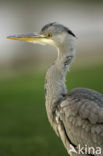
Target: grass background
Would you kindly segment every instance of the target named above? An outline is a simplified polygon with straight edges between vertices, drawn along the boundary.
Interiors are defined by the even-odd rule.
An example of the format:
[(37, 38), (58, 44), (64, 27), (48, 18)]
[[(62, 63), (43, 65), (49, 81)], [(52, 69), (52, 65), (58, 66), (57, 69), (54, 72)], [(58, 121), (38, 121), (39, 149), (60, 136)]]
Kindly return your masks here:
[[(49, 123), (46, 114), (45, 106), (44, 89), (44, 83), (45, 73), (41, 73), (43, 74), (30, 74), (19, 76), (14, 78), (2, 79), (0, 81), (0, 156), (42, 156), (54, 156), (52, 155), (59, 156), (66, 156), (68, 155), (62, 144), (61, 140), (56, 136)], [(67, 76), (67, 86), (69, 90), (73, 88), (80, 87), (85, 87), (95, 89), (103, 93), (103, 65), (99, 65), (101, 66), (87, 68), (83, 69), (75, 69), (70, 71)]]

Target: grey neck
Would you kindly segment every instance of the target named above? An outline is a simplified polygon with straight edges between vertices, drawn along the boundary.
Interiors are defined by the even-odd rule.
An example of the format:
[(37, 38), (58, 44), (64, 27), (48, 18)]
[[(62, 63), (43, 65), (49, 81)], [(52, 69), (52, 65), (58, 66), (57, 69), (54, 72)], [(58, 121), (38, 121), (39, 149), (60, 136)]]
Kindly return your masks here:
[(69, 68), (69, 66), (73, 58), (75, 53), (75, 49), (71, 46), (72, 47), (66, 47), (66, 49), (59, 47), (58, 50), (58, 56), (55, 62), (48, 70), (46, 77), (45, 89), (46, 93), (45, 91), (46, 101), (46, 107), (49, 120), (51, 120), (53, 112), (54, 112), (55, 108), (60, 102), (62, 100), (64, 96), (67, 92), (66, 86), (65, 84), (65, 80), (66, 74)]

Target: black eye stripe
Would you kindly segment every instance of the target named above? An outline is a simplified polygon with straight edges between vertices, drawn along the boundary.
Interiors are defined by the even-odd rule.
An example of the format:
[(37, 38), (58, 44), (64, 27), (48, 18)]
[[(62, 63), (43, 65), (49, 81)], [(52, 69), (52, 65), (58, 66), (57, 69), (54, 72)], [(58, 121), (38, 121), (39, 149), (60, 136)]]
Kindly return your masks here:
[(69, 29), (70, 28), (65, 27), (63, 28), (71, 35), (75, 37), (77, 36)]
[(73, 36), (76, 37), (76, 35), (70, 30), (68, 30), (68, 33)]
[(76, 35), (68, 28), (60, 24), (55, 23), (57, 22), (54, 22), (50, 23), (44, 26), (41, 30), (41, 32), (46, 32), (44, 31), (48, 30), (48, 28), (54, 25), (55, 27), (55, 31), (57, 29), (58, 31), (58, 27), (59, 27), (63, 28), (59, 30), (63, 31), (67, 31), (66, 32), (74, 37), (76, 37)]

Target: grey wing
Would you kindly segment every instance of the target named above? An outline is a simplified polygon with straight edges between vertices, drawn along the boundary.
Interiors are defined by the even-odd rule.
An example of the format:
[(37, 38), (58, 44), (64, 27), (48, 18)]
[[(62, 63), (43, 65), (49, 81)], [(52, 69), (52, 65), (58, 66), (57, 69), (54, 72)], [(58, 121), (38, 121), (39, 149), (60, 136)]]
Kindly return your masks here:
[(103, 95), (93, 90), (82, 88), (79, 88), (72, 90), (61, 103), (59, 113), (60, 111), (60, 119), (63, 123), (65, 128), (65, 130), (69, 138), (74, 145), (78, 146), (79, 143), (81, 146), (85, 146), (86, 145), (90, 147), (98, 147), (98, 146), (102, 148), (102, 153), (103, 151)]

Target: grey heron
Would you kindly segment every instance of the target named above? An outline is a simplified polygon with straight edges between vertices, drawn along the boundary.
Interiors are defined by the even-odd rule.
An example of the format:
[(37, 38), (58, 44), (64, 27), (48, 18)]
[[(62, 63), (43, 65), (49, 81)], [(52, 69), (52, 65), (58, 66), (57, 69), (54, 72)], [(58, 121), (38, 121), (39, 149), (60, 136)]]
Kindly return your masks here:
[[(68, 94), (66, 89), (65, 80), (66, 74), (75, 55), (76, 47), (76, 37), (74, 33), (68, 28), (55, 22), (54, 23), (50, 23), (46, 25), (41, 29), (40, 33), (35, 33), (23, 35), (18, 35), (8, 36), (8, 39), (12, 39), (47, 45), (50, 45), (56, 47), (58, 54), (56, 61), (51, 66), (48, 71), (46, 75), (45, 87), (46, 109), (48, 118), (51, 125), (57, 134), (61, 139), (67, 151), (71, 156), (84, 155), (96, 155), (103, 156), (103, 94), (91, 89), (83, 88), (78, 88), (71, 90)], [(91, 147), (94, 150), (88, 150), (87, 148)], [(81, 146), (82, 150), (81, 152), (79, 148)]]

